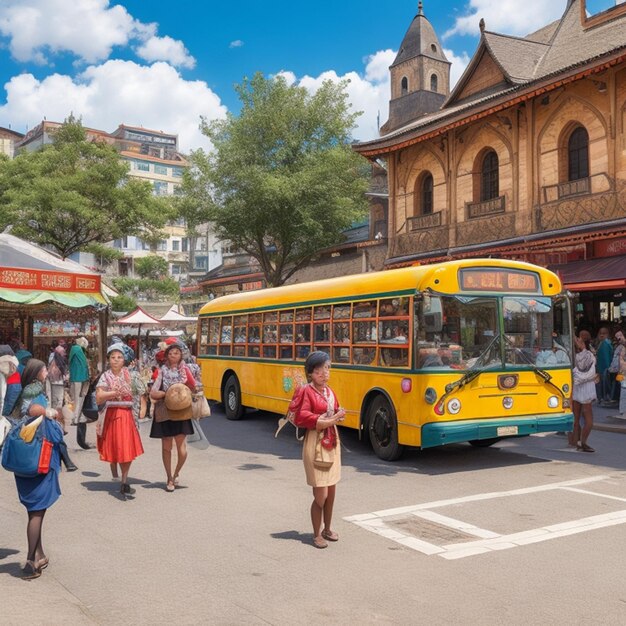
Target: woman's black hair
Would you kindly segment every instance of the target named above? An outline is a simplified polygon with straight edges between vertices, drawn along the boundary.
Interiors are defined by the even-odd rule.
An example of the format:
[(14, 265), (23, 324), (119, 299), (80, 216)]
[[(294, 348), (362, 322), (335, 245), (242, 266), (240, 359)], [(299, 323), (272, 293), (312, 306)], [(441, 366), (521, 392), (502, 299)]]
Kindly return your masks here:
[(310, 376), (316, 368), (324, 365), (325, 363), (330, 361), (330, 356), (326, 352), (320, 351), (315, 351), (310, 353), (306, 359), (304, 365), (306, 376)]
[(39, 373), (46, 365), (45, 363), (37, 359), (31, 358), (26, 364), (21, 376), (22, 389), (36, 380)]

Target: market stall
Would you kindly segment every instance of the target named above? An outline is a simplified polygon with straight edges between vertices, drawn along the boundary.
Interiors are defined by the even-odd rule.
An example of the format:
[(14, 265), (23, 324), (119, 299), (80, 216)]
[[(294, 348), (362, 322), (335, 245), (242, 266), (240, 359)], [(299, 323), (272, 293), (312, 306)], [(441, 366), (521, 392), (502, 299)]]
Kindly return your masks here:
[(0, 343), (7, 343), (13, 340), (22, 342), (35, 357), (47, 361), (52, 341), (62, 339), (70, 341), (79, 336), (85, 336), (89, 342), (88, 356), (94, 369), (104, 362), (108, 313), (108, 300), (103, 290), (100, 275), (81, 265), (7, 233), (0, 233)]

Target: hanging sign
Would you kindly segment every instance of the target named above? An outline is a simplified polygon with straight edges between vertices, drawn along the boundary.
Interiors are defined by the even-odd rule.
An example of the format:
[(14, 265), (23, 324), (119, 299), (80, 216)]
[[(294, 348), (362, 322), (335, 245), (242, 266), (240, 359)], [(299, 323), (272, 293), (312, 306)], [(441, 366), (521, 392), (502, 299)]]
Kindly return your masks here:
[(27, 290), (52, 291), (99, 293), (101, 288), (100, 277), (96, 275), (76, 274), (62, 272), (46, 271), (24, 268), (0, 267), (0, 287), (7, 288)]

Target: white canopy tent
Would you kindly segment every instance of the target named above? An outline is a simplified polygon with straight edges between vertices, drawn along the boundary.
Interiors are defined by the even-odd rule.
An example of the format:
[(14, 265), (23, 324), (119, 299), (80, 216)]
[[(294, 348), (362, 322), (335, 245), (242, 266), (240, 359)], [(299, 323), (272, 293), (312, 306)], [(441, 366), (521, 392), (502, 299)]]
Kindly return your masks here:
[(192, 317), (181, 314), (177, 305), (172, 305), (168, 311), (160, 318), (160, 322), (163, 323), (169, 322), (170, 323), (178, 323), (185, 324), (194, 323), (197, 321), (197, 317)]
[(137, 351), (136, 358), (140, 363), (141, 357), (141, 329), (142, 325), (161, 325), (161, 321), (151, 315), (138, 306), (134, 311), (123, 317), (118, 319), (117, 322), (120, 326), (124, 325), (137, 326)]

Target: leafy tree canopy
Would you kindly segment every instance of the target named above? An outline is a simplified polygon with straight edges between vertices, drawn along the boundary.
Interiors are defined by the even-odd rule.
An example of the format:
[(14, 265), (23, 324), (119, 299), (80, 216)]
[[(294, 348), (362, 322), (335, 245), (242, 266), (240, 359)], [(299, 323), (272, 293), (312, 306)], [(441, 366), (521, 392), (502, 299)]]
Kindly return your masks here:
[(140, 293), (145, 295), (149, 300), (170, 299), (177, 299), (179, 295), (179, 286), (178, 282), (171, 278), (152, 279), (148, 278), (139, 278), (117, 277), (112, 280), (114, 288), (121, 294), (130, 295), (134, 296)]
[(134, 262), (134, 268), (136, 273), (142, 278), (158, 280), (164, 277), (167, 277), (168, 271), (168, 264), (167, 260), (156, 255), (149, 255), (149, 256), (137, 258)]
[(121, 160), (116, 150), (103, 142), (89, 141), (80, 121), (70, 116), (54, 134), (53, 143), (33, 152), (24, 152), (12, 160), (0, 163), (0, 225), (13, 224), (13, 233), (39, 244), (53, 246), (63, 258), (94, 243), (103, 243), (128, 235), (140, 235), (146, 239), (159, 239), (159, 231), (172, 216), (171, 205), (152, 195), (152, 186), (147, 182), (131, 178), (128, 173), (128, 165)]
[(266, 80), (260, 73), (236, 87), (242, 106), (239, 116), (229, 115), (226, 120), (202, 121), (202, 131), (211, 141), (215, 149), (209, 153), (198, 151), (191, 155), (192, 167), (184, 176), (181, 214), (191, 223), (213, 222), (217, 235), (257, 259), (269, 285), (278, 286), (322, 249), (342, 242), (342, 232), (354, 221), (362, 217), (366, 209), (367, 167), (365, 161), (350, 148), (349, 141), (358, 114), (350, 111), (344, 82), (335, 84), (327, 80), (313, 96), (303, 87), (288, 84), (282, 76)]
[(111, 304), (112, 310), (118, 312), (129, 312), (134, 310), (137, 306), (137, 302), (134, 297), (127, 294), (120, 294), (111, 299)]

